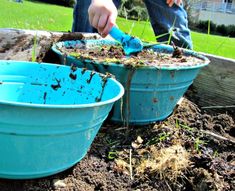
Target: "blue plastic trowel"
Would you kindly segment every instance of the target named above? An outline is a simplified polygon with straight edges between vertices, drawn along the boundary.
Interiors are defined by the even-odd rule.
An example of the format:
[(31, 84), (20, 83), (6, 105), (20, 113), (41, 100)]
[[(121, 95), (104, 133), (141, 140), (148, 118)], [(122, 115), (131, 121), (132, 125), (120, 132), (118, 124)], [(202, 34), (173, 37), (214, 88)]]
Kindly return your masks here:
[(123, 48), (126, 55), (131, 55), (131, 54), (139, 52), (143, 50), (143, 44), (141, 40), (140, 39), (126, 34), (115, 26), (114, 25), (109, 33), (114, 39), (121, 43)]

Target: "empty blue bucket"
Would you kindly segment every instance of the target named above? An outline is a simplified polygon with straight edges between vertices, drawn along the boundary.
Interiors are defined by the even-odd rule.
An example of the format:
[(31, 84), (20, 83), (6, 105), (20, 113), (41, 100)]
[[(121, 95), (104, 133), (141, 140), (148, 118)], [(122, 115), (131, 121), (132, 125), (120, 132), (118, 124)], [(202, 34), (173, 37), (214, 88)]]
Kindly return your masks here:
[[(201, 59), (201, 63), (188, 66), (186, 65), (164, 65), (154, 66), (129, 67), (123, 64), (117, 63), (100, 62), (95, 60), (79, 59), (69, 55), (65, 55), (60, 51), (62, 47), (83, 47), (107, 45), (117, 45), (116, 41), (106, 40), (84, 40), (82, 41), (66, 41), (57, 43), (52, 47), (53, 51), (59, 55), (62, 62), (68, 65), (76, 63), (78, 67), (86, 67), (90, 69), (104, 73), (108, 72), (113, 74), (116, 78), (125, 88), (125, 94), (123, 98), (123, 102), (119, 101), (115, 103), (112, 113), (111, 120), (117, 122), (122, 122), (123, 120), (130, 124), (137, 125), (149, 124), (150, 123), (165, 119), (172, 113), (174, 108), (179, 100), (183, 95), (196, 77), (200, 69), (208, 64), (209, 60), (205, 57), (189, 50), (184, 50), (184, 55), (191, 56)], [(172, 54), (173, 50), (172, 46), (162, 45), (157, 45), (150, 47), (153, 51), (161, 53), (162, 52)]]
[(94, 72), (78, 68), (58, 65), (15, 61), (0, 61), (0, 145), (1, 143), (0, 151), (1, 155), (0, 160), (0, 178), (21, 179), (36, 178), (51, 175), (67, 169), (82, 159), (86, 154), (103, 121), (104, 121), (111, 109), (115, 101), (122, 97), (124, 90), (121, 84), (115, 80), (107, 76)]

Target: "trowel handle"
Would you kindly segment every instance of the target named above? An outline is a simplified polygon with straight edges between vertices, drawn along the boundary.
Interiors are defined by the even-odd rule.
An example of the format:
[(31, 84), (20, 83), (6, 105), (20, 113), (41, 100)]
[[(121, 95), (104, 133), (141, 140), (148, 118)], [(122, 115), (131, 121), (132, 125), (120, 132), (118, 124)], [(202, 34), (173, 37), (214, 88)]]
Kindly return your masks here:
[(109, 33), (113, 38), (121, 43), (122, 43), (122, 41), (125, 37), (127, 35), (115, 26), (113, 26)]

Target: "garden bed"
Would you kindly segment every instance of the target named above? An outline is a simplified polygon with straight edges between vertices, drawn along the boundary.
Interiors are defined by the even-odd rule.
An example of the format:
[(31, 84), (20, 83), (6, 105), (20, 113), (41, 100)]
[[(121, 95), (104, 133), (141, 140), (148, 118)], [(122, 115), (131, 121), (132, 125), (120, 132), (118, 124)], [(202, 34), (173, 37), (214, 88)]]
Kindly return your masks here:
[[(61, 173), (46, 178), (31, 180), (10, 180), (0, 179), (0, 186), (1, 190), (62, 190), (66, 191), (73, 190), (181, 190), (235, 190), (235, 184), (234, 180), (235, 174), (235, 156), (234, 152), (235, 138), (235, 132), (234, 115), (230, 115), (230, 110), (225, 109), (221, 110), (202, 110), (198, 104), (199, 96), (192, 88), (186, 94), (186, 98), (180, 103), (169, 118), (163, 121), (151, 125), (136, 127), (126, 127), (122, 125), (114, 125), (107, 120), (103, 125), (85, 158), (71, 168)], [(1, 45), (0, 58), (2, 59), (31, 60), (34, 35), (24, 34), (12, 31), (13, 41), (8, 40), (1, 38), (0, 32), (0, 42), (6, 46)], [(37, 60), (56, 63), (60, 61), (48, 50), (52, 43), (59, 40), (63, 34), (59, 33), (53, 35), (49, 33), (49, 36), (42, 35), (38, 35)], [(95, 37), (92, 35), (80, 35), (76, 36), (76, 39)], [(66, 38), (74, 38), (68, 34)], [(20, 36), (25, 35), (25, 38)]]

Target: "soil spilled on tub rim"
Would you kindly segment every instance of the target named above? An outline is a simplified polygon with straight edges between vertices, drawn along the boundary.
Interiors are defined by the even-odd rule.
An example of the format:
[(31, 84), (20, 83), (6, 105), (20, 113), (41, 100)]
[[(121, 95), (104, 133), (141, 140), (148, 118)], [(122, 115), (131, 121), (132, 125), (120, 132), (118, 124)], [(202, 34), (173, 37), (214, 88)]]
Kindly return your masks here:
[(144, 48), (141, 52), (135, 53), (129, 56), (126, 56), (121, 46), (121, 45), (113, 43), (105, 42), (108, 44), (102, 44), (105, 43), (99, 40), (90, 42), (88, 41), (78, 41), (74, 42), (70, 41), (65, 41), (61, 46), (55, 46), (57, 50), (59, 50), (64, 57), (70, 56), (74, 57), (80, 60), (88, 60), (96, 62), (121, 64), (126, 65), (131, 65), (134, 67), (146, 66), (149, 67), (177, 67), (175, 66), (184, 67), (188, 67), (202, 64), (206, 61), (195, 54), (188, 54), (185, 50), (173, 45), (173, 51), (170, 47), (163, 47), (164, 51), (158, 49), (154, 46)]

